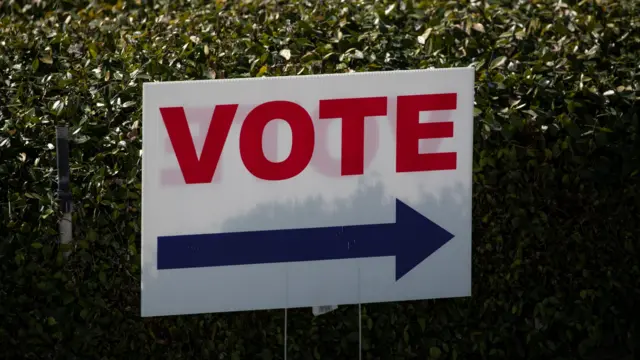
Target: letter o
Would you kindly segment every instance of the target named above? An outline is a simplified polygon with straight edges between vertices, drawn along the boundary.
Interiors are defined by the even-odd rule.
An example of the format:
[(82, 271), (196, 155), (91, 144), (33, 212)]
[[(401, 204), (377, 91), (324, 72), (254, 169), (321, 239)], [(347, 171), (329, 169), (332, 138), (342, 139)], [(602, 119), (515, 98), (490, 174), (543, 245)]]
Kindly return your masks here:
[[(248, 171), (258, 178), (272, 181), (289, 179), (301, 173), (307, 166), (312, 158), (314, 147), (314, 131), (313, 122), (309, 114), (301, 105), (288, 101), (271, 101), (259, 105), (250, 111), (242, 125), (240, 133), (240, 154), (243, 162)], [(280, 162), (271, 162), (264, 154), (262, 140), (264, 130), (269, 121), (281, 119), (287, 122), (291, 129), (292, 137), (292, 142), (290, 154), (286, 159)]]

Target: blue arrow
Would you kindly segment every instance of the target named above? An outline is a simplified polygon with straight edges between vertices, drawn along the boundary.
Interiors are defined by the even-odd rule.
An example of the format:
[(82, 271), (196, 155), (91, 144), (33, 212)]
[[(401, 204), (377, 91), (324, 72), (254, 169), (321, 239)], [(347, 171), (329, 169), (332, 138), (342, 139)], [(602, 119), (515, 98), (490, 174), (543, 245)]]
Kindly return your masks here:
[(396, 200), (396, 223), (349, 226), (258, 231), (209, 234), (165, 236), (158, 237), (158, 252), (157, 265), (159, 270), (171, 269), (296, 262), (395, 256), (397, 281), (455, 236), (420, 214), (399, 200)]

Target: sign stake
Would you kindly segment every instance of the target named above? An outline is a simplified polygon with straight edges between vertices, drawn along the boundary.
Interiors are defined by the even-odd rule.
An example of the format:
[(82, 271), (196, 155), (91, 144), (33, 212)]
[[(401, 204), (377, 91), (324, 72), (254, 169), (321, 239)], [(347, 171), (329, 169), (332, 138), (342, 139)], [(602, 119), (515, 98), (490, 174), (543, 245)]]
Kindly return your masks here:
[[(57, 159), (58, 181), (58, 194), (60, 202), (60, 207), (63, 213), (62, 217), (59, 224), (60, 238), (61, 244), (69, 244), (72, 240), (72, 213), (71, 193), (69, 189), (70, 178), (69, 161), (68, 126), (58, 126), (56, 130), (56, 149)], [(68, 250), (64, 252), (65, 258), (68, 254)]]
[(284, 360), (287, 360), (287, 308), (285, 308), (284, 311)]
[(358, 304), (359, 318), (359, 360), (362, 360), (362, 318), (361, 303)]
[[(359, 280), (358, 283), (358, 308), (359, 336), (359, 360), (362, 360), (362, 318), (361, 297), (361, 284)], [(360, 261), (358, 261), (358, 279), (362, 278), (361, 277), (361, 268)]]

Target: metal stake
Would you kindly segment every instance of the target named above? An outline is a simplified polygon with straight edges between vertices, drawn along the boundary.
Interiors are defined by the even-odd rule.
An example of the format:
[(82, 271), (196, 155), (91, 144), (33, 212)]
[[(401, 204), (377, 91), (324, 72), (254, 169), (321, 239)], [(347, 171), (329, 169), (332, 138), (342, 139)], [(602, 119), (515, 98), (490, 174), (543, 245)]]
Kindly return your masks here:
[(284, 311), (285, 316), (284, 317), (284, 360), (287, 360), (287, 308), (285, 308)]
[(361, 305), (359, 302), (358, 306), (359, 314), (359, 360), (362, 360), (362, 316)]

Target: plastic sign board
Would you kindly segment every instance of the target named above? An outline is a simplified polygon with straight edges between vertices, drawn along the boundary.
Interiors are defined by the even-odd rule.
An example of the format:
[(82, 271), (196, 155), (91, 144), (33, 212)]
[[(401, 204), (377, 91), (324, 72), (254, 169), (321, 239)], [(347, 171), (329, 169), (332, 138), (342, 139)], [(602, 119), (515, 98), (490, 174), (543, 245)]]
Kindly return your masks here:
[(303, 307), (469, 296), (471, 292), (471, 208), (474, 70), (470, 68), (439, 69), (246, 79), (146, 83), (143, 89), (142, 286), (141, 302), (142, 316), (154, 316)]

